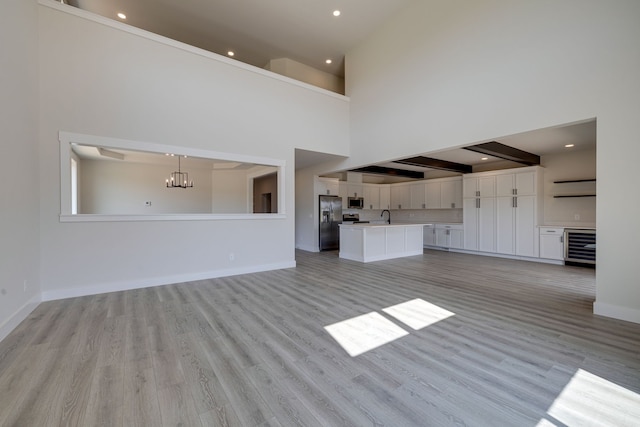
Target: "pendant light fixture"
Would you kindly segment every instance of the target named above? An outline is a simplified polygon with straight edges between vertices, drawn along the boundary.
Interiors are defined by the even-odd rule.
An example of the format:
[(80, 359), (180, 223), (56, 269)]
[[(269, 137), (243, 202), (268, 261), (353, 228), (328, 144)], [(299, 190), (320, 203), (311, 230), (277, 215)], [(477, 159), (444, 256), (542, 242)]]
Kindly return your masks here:
[[(189, 181), (189, 177), (187, 172), (182, 172), (181, 169), (180, 157), (183, 157), (178, 155), (178, 171), (175, 171), (170, 174), (170, 178), (166, 180), (166, 188), (189, 188), (193, 187), (193, 180)], [(166, 154), (169, 156), (174, 156), (174, 154)], [(186, 154), (184, 157), (187, 158)]]

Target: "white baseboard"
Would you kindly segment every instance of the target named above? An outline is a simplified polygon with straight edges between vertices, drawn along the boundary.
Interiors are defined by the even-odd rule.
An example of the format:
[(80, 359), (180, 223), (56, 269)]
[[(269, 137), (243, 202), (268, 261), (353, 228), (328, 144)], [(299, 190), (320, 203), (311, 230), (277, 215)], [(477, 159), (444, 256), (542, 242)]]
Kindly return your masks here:
[(299, 245), (295, 248), (309, 252), (319, 252), (319, 248), (317, 247), (310, 246), (306, 245)]
[(596, 315), (608, 317), (631, 322), (636, 323), (640, 323), (640, 310), (600, 302), (596, 301), (593, 306), (593, 310)]
[(7, 337), (21, 322), (29, 316), (29, 314), (41, 303), (40, 295), (35, 295), (32, 299), (28, 301), (14, 313), (6, 319), (4, 321), (0, 326), (0, 341)]
[(46, 291), (42, 292), (42, 301), (47, 301), (112, 292), (144, 288), (179, 283), (246, 274), (281, 269), (294, 268), (296, 265), (296, 261), (286, 262), (260, 265), (230, 269), (226, 269), (190, 274), (178, 275), (128, 281), (118, 282), (104, 283), (74, 288)]

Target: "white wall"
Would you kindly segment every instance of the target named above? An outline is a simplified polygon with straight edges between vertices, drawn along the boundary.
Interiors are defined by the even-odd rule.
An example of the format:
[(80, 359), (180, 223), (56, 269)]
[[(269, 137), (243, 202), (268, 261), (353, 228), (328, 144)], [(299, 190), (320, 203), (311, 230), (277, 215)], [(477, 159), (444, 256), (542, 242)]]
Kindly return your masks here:
[[(0, 129), (2, 133), (0, 145), (0, 157), (3, 161), (3, 183), (0, 187), (0, 234), (2, 241), (0, 248), (0, 339), (4, 338), (38, 304), (40, 291), (39, 274), (39, 231), (37, 129), (37, 71), (38, 67), (37, 48), (37, 7), (35, 1), (23, 0), (10, 0), (3, 3), (0, 18), (0, 91)], [(26, 292), (23, 286), (26, 279)]]
[(640, 322), (640, 265), (637, 261), (637, 241), (640, 234), (640, 199), (629, 194), (629, 184), (637, 180), (637, 160), (640, 156), (640, 96), (639, 1), (563, 0), (515, 1), (507, 0), (433, 0), (413, 2), (346, 57), (346, 94), (351, 97), (351, 115), (352, 157), (343, 163), (342, 168), (480, 142), (532, 130), (597, 118), (597, 207), (598, 255), (596, 313)]
[[(189, 167), (188, 163), (183, 162), (182, 170), (188, 172), (190, 180), (194, 181), (194, 187), (185, 189), (179, 188), (167, 188), (165, 181), (176, 167), (171, 166), (101, 160), (81, 159), (80, 186), (82, 191), (80, 214), (130, 214), (135, 215), (165, 213), (211, 213), (212, 195), (211, 170)], [(150, 206), (145, 205), (146, 201), (151, 202)]]
[(541, 164), (544, 168), (544, 224), (578, 227), (596, 227), (596, 197), (574, 198), (554, 198), (553, 195), (582, 194), (596, 194), (596, 182), (553, 184), (556, 180), (587, 179), (596, 178), (596, 149), (570, 151), (563, 153), (545, 156), (541, 157)]
[[(348, 149), (348, 101), (345, 97), (213, 54), (137, 30), (122, 24), (44, 0), (39, 7), (40, 64), (43, 71), (40, 76), (40, 163), (42, 284), (44, 298), (48, 298), (164, 283), (294, 265), (294, 147), (343, 155)], [(268, 157), (285, 161), (285, 213), (255, 220), (230, 220), (63, 223), (59, 222), (60, 200), (59, 131), (64, 131), (237, 154)], [(179, 251), (169, 251), (177, 245), (187, 249)]]
[(212, 213), (250, 213), (249, 207), (247, 175), (247, 171), (214, 170), (212, 174)]

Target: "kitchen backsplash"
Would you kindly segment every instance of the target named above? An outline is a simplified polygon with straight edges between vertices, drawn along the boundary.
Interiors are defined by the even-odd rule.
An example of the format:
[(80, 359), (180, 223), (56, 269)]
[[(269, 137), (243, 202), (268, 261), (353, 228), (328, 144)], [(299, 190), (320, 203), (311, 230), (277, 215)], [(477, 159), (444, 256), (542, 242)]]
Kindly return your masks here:
[[(391, 215), (392, 223), (463, 223), (463, 213), (462, 209), (417, 209), (415, 210), (391, 210)], [(360, 210), (346, 209), (342, 213), (358, 213), (361, 221), (379, 221), (388, 219), (386, 212), (383, 219), (381, 217), (382, 210)]]

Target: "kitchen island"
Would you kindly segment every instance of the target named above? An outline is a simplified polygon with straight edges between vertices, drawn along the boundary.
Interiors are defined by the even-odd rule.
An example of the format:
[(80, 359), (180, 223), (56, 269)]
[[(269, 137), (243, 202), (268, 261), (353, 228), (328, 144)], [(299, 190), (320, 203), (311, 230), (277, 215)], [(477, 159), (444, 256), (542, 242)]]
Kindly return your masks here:
[(339, 257), (346, 259), (363, 262), (368, 262), (423, 254), (423, 224), (382, 224), (360, 223), (351, 224), (343, 223), (340, 227), (340, 248)]

